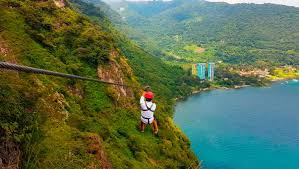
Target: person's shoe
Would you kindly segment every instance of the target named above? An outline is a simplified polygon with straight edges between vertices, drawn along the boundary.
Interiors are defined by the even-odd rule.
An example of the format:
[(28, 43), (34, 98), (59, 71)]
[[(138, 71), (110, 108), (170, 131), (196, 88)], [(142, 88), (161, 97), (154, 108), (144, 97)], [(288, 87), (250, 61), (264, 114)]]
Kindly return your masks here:
[(142, 133), (144, 133), (144, 130), (139, 131)]
[(154, 131), (154, 135), (158, 135), (158, 131)]

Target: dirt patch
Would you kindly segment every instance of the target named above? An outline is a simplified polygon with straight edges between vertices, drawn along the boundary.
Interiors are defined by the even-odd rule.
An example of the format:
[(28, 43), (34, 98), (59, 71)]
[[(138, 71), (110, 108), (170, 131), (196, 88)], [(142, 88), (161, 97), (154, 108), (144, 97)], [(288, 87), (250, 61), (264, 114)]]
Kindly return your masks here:
[(205, 48), (203, 48), (199, 46), (192, 44), (193, 45), (188, 45), (184, 47), (185, 50), (194, 52), (200, 54), (204, 52), (205, 52)]
[[(90, 136), (87, 138), (90, 143), (89, 146), (89, 150), (88, 148), (87, 153), (95, 155), (95, 159), (99, 161), (101, 165), (100, 169), (113, 169), (112, 165), (109, 161), (107, 156), (104, 150), (103, 151), (103, 147), (99, 137), (94, 135), (95, 136)], [(97, 166), (93, 163), (86, 168), (91, 169), (95, 169), (96, 167)]]
[(20, 163), (21, 153), (18, 145), (12, 142), (8, 141), (4, 141), (0, 143), (0, 169), (19, 169), (20, 167)]
[(7, 55), (9, 52), (8, 48), (5, 48), (3, 45), (3, 43), (2, 45), (0, 41), (0, 54), (1, 52), (4, 56), (8, 56)]
[(205, 48), (204, 48), (199, 47), (195, 49), (195, 52), (200, 54), (201, 53), (205, 52)]
[(1, 40), (1, 36), (0, 38), (0, 54), (1, 56), (2, 54), (2, 58), (0, 55), (0, 58), (1, 58), (6, 61), (12, 63), (17, 63), (17, 61), (11, 50), (7, 44), (6, 45), (5, 41)]
[(60, 8), (67, 6), (66, 5), (65, 1), (63, 0), (54, 0), (55, 5)]
[(85, 98), (84, 97), (84, 92), (78, 88), (74, 86), (68, 86), (69, 92), (73, 95), (79, 97), (81, 99)]
[(248, 70), (241, 69), (243, 70), (241, 70), (238, 72), (240, 76), (247, 77), (253, 76), (257, 76), (263, 78), (268, 77), (270, 73), (268, 69), (263, 69), (265, 70), (260, 69)]

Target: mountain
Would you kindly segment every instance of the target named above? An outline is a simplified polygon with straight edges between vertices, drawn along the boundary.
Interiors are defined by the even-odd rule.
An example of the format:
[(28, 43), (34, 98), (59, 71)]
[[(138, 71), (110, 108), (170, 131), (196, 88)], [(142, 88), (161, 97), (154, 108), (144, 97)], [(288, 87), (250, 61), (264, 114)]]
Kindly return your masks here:
[[(173, 1), (136, 2), (130, 1), (126, 1), (116, 8), (123, 19), (130, 27), (134, 31), (125, 28), (130, 36), (142, 46), (152, 46), (153, 43), (161, 49), (160, 52), (161, 56), (170, 60), (187, 63), (213, 61), (223, 61), (227, 63), (255, 65), (262, 62), (265, 66), (292, 65), (299, 65), (299, 50), (298, 45), (299, 27), (299, 8), (280, 5), (268, 4), (233, 4), (208, 2), (200, 0), (175, 0)], [(147, 41), (139, 37), (147, 37)], [(136, 34), (134, 30), (139, 33)]]
[[(175, 125), (172, 119), (174, 102), (174, 98), (190, 95), (192, 85), (195, 85), (196, 80), (192, 81), (180, 67), (170, 66), (143, 50), (114, 27), (105, 13), (111, 10), (105, 6), (96, 7), (78, 0), (67, 1), (63, 0), (40, 0), (36, 1), (22, 0), (0, 0), (0, 61), (13, 63), (104, 80), (128, 85), (133, 87), (110, 86), (98, 83), (67, 79), (49, 76), (5, 71), (0, 72), (0, 168), (22, 168), (26, 169), (41, 168), (68, 168), (72, 169), (93, 168), (129, 168), (198, 168), (198, 160), (190, 149), (190, 143), (188, 139)], [(138, 100), (143, 88), (141, 87), (149, 83), (156, 94), (155, 101), (158, 106), (156, 114), (160, 128), (158, 137), (153, 136), (149, 128), (143, 133), (138, 132), (138, 125), (140, 116)]]

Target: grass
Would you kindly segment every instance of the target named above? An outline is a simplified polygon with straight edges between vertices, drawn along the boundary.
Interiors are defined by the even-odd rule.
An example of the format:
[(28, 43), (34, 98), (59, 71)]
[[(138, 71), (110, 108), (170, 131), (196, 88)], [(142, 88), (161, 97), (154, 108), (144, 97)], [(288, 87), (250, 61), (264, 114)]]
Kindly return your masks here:
[(188, 51), (192, 51), (192, 52), (200, 54), (206, 51), (205, 50), (205, 49), (198, 46), (194, 44), (190, 45), (186, 45), (184, 48), (184, 50)]
[[(8, 139), (18, 143), (23, 153), (21, 166), (26, 169), (43, 168), (87, 168), (91, 166), (100, 167), (101, 163), (95, 154), (88, 153), (91, 143), (89, 136), (98, 137), (101, 142), (103, 151), (114, 168), (182, 168), (198, 162), (195, 156), (190, 149), (190, 144), (188, 140), (174, 125), (171, 118), (172, 114), (173, 96), (180, 94), (176, 89), (182, 82), (175, 78), (183, 74), (183, 71), (175, 67), (164, 65), (160, 60), (153, 58), (137, 47), (126, 41), (116, 43), (120, 35), (105, 32), (99, 24), (90, 20), (85, 16), (68, 7), (62, 9), (55, 7), (52, 1), (22, 1), (0, 0), (0, 42), (5, 44), (10, 50), (9, 54), (0, 53), (1, 61), (9, 61), (15, 59), (18, 64), (26, 65), (61, 72), (97, 78), (97, 66), (102, 65), (107, 65), (112, 62), (119, 63), (126, 83), (135, 86), (140, 86), (149, 81), (153, 81), (153, 89), (160, 92), (157, 96), (158, 108), (157, 115), (160, 125), (160, 136), (155, 138), (148, 127), (145, 133), (138, 132), (138, 126), (140, 115), (138, 103), (139, 91), (134, 91), (135, 98), (125, 98), (121, 101), (116, 100), (110, 88), (105, 85), (88, 82), (77, 81), (55, 77), (39, 75), (33, 75), (22, 73), (0, 72), (0, 80), (6, 84), (0, 87), (0, 132), (4, 134), (0, 139)], [(116, 51), (120, 54), (111, 59), (110, 51)], [(10, 7), (12, 3), (15, 7)]]

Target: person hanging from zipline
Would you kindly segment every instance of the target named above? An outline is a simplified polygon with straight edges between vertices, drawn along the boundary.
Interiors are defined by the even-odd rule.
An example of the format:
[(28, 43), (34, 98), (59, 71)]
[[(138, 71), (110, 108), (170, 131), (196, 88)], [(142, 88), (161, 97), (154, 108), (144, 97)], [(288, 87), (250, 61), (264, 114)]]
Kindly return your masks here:
[(156, 109), (156, 105), (157, 104), (153, 103), (154, 94), (150, 89), (150, 87), (146, 87), (145, 91), (141, 97), (140, 100), (141, 114), (140, 131), (143, 133), (147, 124), (151, 124), (153, 132), (156, 136), (158, 133), (158, 126), (156, 118), (154, 117), (154, 113)]

